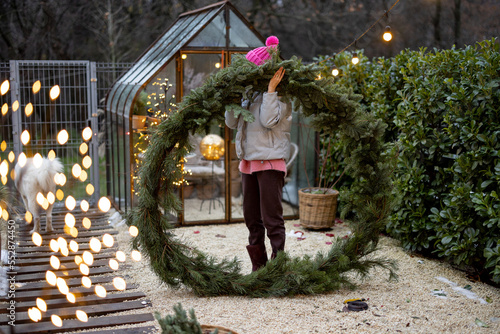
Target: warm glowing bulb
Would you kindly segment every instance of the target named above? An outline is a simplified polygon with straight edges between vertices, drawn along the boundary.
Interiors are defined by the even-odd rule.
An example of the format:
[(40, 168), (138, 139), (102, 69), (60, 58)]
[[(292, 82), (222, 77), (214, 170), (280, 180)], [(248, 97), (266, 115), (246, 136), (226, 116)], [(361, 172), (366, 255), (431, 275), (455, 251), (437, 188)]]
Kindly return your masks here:
[(98, 202), (98, 206), (100, 210), (104, 212), (108, 212), (111, 207), (111, 203), (109, 199), (105, 197), (101, 197), (99, 201)]
[(64, 192), (60, 189), (59, 188), (56, 192), (56, 197), (60, 202), (64, 197)]
[(55, 183), (61, 186), (64, 186), (66, 183), (67, 179), (65, 174), (63, 173), (58, 173), (58, 183)]
[(14, 152), (10, 151), (12, 152), (9, 152), (8, 157), (9, 162), (11, 162), (11, 163), (15, 160), (15, 156)]
[(59, 246), (59, 249), (67, 248), (67, 241), (62, 237), (58, 237), (57, 242)]
[(62, 327), (63, 323), (62, 319), (58, 316), (58, 315), (55, 314), (51, 315), (51, 320), (54, 326), (58, 327)]
[(82, 170), (80, 176), (79, 175), (79, 179), (81, 182), (85, 182), (88, 176), (88, 173), (84, 170)]
[(383, 37), (384, 41), (388, 42), (392, 40), (393, 36), (392, 35), (390, 26), (386, 26), (385, 31), (383, 35)]
[(49, 270), (49, 271), (46, 272), (46, 280), (49, 285), (54, 286), (57, 284), (57, 277), (55, 273)]
[(114, 270), (118, 270), (119, 266), (118, 261), (114, 259), (110, 259), (109, 262), (109, 267)]
[(5, 140), (3, 140), (0, 145), (0, 147), (1, 151), (5, 151), (7, 147), (7, 144)]
[(79, 321), (84, 322), (88, 322), (88, 317), (87, 313), (81, 310), (77, 310), (76, 312), (76, 316)]
[(36, 307), (31, 307), (33, 308), (28, 309), (28, 314), (31, 320), (32, 320), (35, 322), (37, 322), (42, 319), (41, 311)]
[(36, 200), (38, 204), (42, 206), (45, 199), (45, 198), (41, 192), (38, 192), (36, 196)]
[(133, 237), (137, 237), (139, 232), (137, 227), (135, 226), (130, 226), (129, 229), (129, 234)]
[(2, 209), (1, 212), (1, 217), (4, 221), (8, 221), (9, 219), (9, 212), (6, 210)]
[(16, 112), (19, 108), (19, 101), (17, 100), (12, 103), (12, 108), (13, 112)]
[(31, 116), (33, 112), (33, 107), (32, 103), (28, 103), (25, 107), (25, 113), (27, 117)]
[(339, 71), (335, 66), (332, 70), (332, 74), (333, 76), (337, 76), (339, 75)]
[(81, 166), (78, 164), (74, 164), (74, 166), (72, 168), (72, 174), (75, 178), (79, 178), (82, 171)]
[(76, 220), (73, 214), (69, 213), (68, 212), (65, 216), (65, 224), (70, 228), (75, 226)]
[(69, 288), (67, 284), (63, 278), (62, 277), (58, 277), (57, 279), (57, 283), (56, 283), (58, 288), (61, 293), (65, 295), (69, 292)]
[(41, 298), (37, 298), (36, 300), (36, 304), (38, 308), (39, 309), (44, 312), (48, 311), (47, 310), (47, 305), (45, 301)]
[[(27, 161), (27, 158), (25, 153), (24, 152), (20, 152), (22, 153), (18, 156), (18, 163), (21, 168), (25, 166)], [(28, 132), (28, 136), (29, 138), (29, 134)]]
[(107, 294), (107, 292), (105, 288), (101, 285), (96, 285), (95, 290), (96, 295), (102, 298), (105, 298)]
[(113, 280), (113, 284), (116, 289), (122, 291), (126, 289), (126, 283), (124, 279), (120, 277), (115, 277)]
[(41, 246), (43, 240), (42, 239), (41, 235), (39, 233), (35, 232), (32, 235), (32, 239), (33, 243), (37, 246)]
[(109, 234), (108, 233), (104, 234), (102, 238), (102, 242), (104, 245), (104, 246), (108, 247), (108, 248), (113, 246), (114, 242), (114, 238)]
[(83, 158), (82, 163), (83, 167), (86, 169), (90, 168), (92, 164), (92, 160), (88, 155)]
[(69, 291), (66, 295), (67, 300), (71, 303), (75, 303), (76, 302), (76, 298), (74, 294), (70, 292)]
[(53, 252), (58, 252), (60, 248), (58, 241), (57, 241), (53, 239), (52, 238), (49, 244), (50, 247)]
[(43, 158), (40, 153), (36, 153), (33, 158), (33, 164), (35, 168), (40, 168), (42, 166), (43, 162)]
[(351, 60), (354, 65), (358, 64), (359, 63), (359, 59), (356, 52), (355, 54), (354, 52), (353, 56), (352, 60)]
[(4, 117), (7, 113), (9, 108), (7, 103), (5, 103), (2, 105), (1, 112)]
[(56, 270), (58, 270), (60, 267), (60, 260), (54, 255), (53, 254), (50, 258), (50, 265)]
[(82, 139), (83, 137), (84, 141), (86, 141), (90, 140), (92, 137), (92, 129), (89, 127), (87, 127), (82, 130)]
[(76, 255), (74, 261), (76, 264), (77, 265), (79, 266), (83, 261), (82, 256), (78, 255)]
[(67, 256), (69, 255), (69, 251), (68, 248), (61, 248), (60, 251), (62, 255), (66, 257)]
[(84, 200), (82, 200), (80, 204), (80, 207), (82, 211), (87, 212), (89, 209), (89, 205), (88, 201)]
[(86, 276), (90, 275), (89, 274), (89, 269), (88, 265), (84, 264), (86, 263), (82, 263), (79, 265), (79, 269), (82, 274)]
[(94, 260), (93, 254), (92, 253), (88, 251), (84, 251), (82, 255), (84, 263), (88, 265), (92, 265)]
[(88, 229), (91, 227), (91, 222), (89, 218), (85, 217), (84, 217), (82, 221), (83, 228), (84, 226), (87, 230)]
[(71, 240), (69, 244), (69, 249), (73, 252), (77, 252), (79, 248), (79, 247), (78, 243), (74, 240)]
[(117, 251), (116, 253), (116, 257), (118, 261), (123, 262), (126, 260), (126, 254), (122, 251)]
[(0, 175), (5, 176), (3, 177), (7, 176), (9, 169), (9, 165), (7, 160), (3, 160), (1, 164), (0, 162)]
[(134, 250), (131, 252), (131, 256), (134, 261), (140, 261), (142, 256), (140, 252), (136, 250)]
[(70, 228), (69, 229), (69, 236), (70, 234), (73, 238), (77, 238), (78, 234), (78, 229), (74, 227)]
[(37, 81), (33, 83), (32, 90), (34, 94), (36, 94), (40, 91), (41, 87), (41, 83), (38, 79)]
[(101, 249), (101, 243), (97, 238), (93, 237), (89, 242), (90, 248), (93, 252), (98, 253)]
[(215, 65), (215, 68), (219, 69), (221, 66), (221, 65), (218, 61)]
[(20, 138), (23, 145), (27, 145), (29, 143), (30, 139), (30, 135), (28, 131), (26, 130), (25, 129), (22, 133)]
[(68, 196), (66, 199), (65, 204), (66, 208), (71, 211), (76, 207), (76, 201), (74, 197), (72, 196)]
[(66, 144), (69, 139), (69, 135), (67, 131), (67, 130), (64, 129), (60, 131), (59, 132), (57, 136), (57, 140), (60, 145), (62, 145)]
[(88, 152), (88, 145), (86, 143), (82, 143), (79, 148), (79, 150), (80, 154), (84, 155), (85, 154)]
[(60, 88), (57, 84), (50, 89), (50, 93), (49, 94), (51, 99), (54, 100), (58, 98), (60, 94)]
[(5, 95), (9, 90), (10, 89), (10, 85), (9, 80), (4, 80), (1, 85), (0, 88), (0, 93), (1, 95)]
[(83, 276), (81, 280), (82, 284), (84, 287), (89, 288), (91, 287), (92, 283), (91, 279), (87, 276)]
[(55, 194), (51, 192), (50, 191), (47, 195), (47, 197), (46, 197), (48, 202), (50, 203), (48, 204), (52, 204), (54, 203), (56, 198), (55, 199)]
[(88, 195), (92, 195), (94, 192), (94, 186), (92, 184), (88, 184), (86, 187), (86, 192)]
[(54, 150), (50, 150), (48, 153), (47, 158), (52, 161), (53, 160), (56, 158), (56, 154)]
[(183, 60), (187, 58), (187, 54), (182, 54), (181, 58), (183, 59)]

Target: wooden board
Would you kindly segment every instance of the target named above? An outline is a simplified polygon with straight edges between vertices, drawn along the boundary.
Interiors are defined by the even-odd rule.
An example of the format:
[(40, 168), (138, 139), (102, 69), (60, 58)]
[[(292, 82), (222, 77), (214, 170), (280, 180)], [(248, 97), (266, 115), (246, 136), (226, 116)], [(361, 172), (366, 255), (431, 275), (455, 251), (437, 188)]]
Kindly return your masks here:
[[(38, 247), (34, 245), (30, 233), (33, 224), (19, 223), (16, 227), (16, 251), (15, 268), (9, 268), (10, 272), (15, 271), (16, 287), (15, 293), (16, 319), (15, 326), (10, 326), (7, 306), (10, 301), (7, 297), (0, 299), (0, 333), (54, 333), (93, 330), (93, 333), (109, 334), (116, 333), (136, 334), (143, 333), (158, 333), (157, 329), (148, 322), (155, 321), (152, 313), (143, 313), (151, 304), (143, 292), (138, 290), (138, 285), (126, 280), (127, 286), (124, 291), (119, 291), (111, 284), (114, 277), (121, 276), (120, 271), (130, 265), (119, 262), (119, 270), (112, 270), (109, 266), (109, 260), (116, 257), (117, 247), (116, 243), (110, 248), (103, 247), (100, 253), (92, 252), (94, 257), (89, 276), (93, 284), (91, 288), (82, 287), (81, 274), (75, 262), (75, 256), (91, 249), (88, 242), (92, 236), (101, 240), (104, 232), (115, 236), (118, 232), (111, 226), (105, 214), (95, 211), (85, 213), (76, 211), (72, 212), (77, 222), (78, 236), (74, 238), (64, 233), (64, 217), (69, 211), (60, 209), (53, 212), (53, 226), (56, 230), (51, 233), (43, 232), (45, 221), (42, 217), (42, 245)], [(71, 292), (76, 296), (76, 303), (72, 303), (55, 287), (49, 285), (45, 280), (46, 270), (51, 270), (59, 277), (63, 277)], [(63, 236), (67, 241), (74, 240), (79, 244), (78, 252), (71, 252), (66, 258), (57, 252), (53, 252), (48, 246), (51, 239), (56, 239)], [(47, 305), (48, 310), (44, 313), (41, 321), (35, 323), (28, 317), (28, 309), (36, 306), (36, 298), (42, 298)], [(108, 293), (104, 299), (95, 295), (95, 284), (103, 285)], [(61, 266), (57, 271), (49, 265), (51, 255), (56, 255), (60, 261)], [(57, 315), (63, 319), (63, 327), (57, 327), (49, 320), (52, 314)], [(75, 318), (77, 309), (86, 312), (89, 318), (86, 323)], [(80, 226), (83, 217), (91, 218), (92, 226), (88, 230)], [(115, 315), (125, 311), (129, 311), (128, 315)], [(126, 327), (133, 324), (140, 324), (131, 328)]]

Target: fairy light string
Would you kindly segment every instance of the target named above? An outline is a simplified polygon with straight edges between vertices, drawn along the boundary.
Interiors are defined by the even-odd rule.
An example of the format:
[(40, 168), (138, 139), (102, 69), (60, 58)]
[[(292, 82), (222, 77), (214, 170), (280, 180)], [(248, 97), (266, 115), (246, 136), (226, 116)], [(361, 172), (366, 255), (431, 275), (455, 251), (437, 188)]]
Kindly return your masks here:
[(401, 0), (396, 0), (394, 4), (379, 17), (371, 26), (352, 42), (341, 50), (335, 54), (318, 62), (318, 64), (320, 64), (331, 59), (335, 57), (336, 54), (339, 54), (345, 51), (357, 43), (358, 39), (359, 40), (378, 24), (383, 18), (388, 16), (388, 15), (392, 10), (400, 1)]

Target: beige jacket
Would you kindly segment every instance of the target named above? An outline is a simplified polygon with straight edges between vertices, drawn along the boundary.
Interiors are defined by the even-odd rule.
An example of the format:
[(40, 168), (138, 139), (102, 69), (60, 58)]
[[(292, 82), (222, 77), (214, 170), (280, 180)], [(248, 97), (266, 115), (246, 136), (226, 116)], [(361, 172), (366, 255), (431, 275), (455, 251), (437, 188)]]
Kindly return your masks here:
[(290, 103), (285, 103), (280, 100), (276, 92), (270, 93), (259, 94), (249, 106), (247, 100), (241, 105), (247, 109), (254, 115), (255, 121), (250, 123), (243, 120), (243, 117), (234, 117), (233, 111), (226, 111), (225, 116), (225, 123), (229, 128), (238, 130), (236, 137), (236, 150), (238, 158), (250, 161), (253, 160), (264, 160), (283, 159), (288, 160), (290, 152), (290, 132), (292, 124), (292, 117), (291, 113), (292, 109)]

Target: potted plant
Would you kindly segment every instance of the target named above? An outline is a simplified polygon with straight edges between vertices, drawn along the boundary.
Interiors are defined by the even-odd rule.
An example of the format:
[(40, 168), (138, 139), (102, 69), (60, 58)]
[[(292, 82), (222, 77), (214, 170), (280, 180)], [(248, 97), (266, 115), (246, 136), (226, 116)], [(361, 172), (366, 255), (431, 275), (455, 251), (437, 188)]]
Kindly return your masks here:
[(337, 210), (337, 202), (340, 191), (333, 189), (344, 173), (338, 174), (340, 164), (334, 160), (340, 156), (340, 151), (335, 146), (335, 139), (327, 138), (322, 137), (320, 141), (321, 148), (317, 152), (320, 159), (319, 179), (317, 187), (310, 187), (299, 189), (298, 193), (299, 199), (299, 217), (301, 226), (311, 229), (325, 229), (334, 226)]

